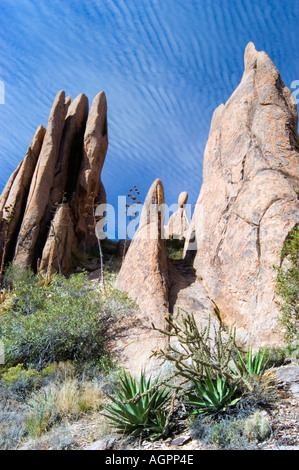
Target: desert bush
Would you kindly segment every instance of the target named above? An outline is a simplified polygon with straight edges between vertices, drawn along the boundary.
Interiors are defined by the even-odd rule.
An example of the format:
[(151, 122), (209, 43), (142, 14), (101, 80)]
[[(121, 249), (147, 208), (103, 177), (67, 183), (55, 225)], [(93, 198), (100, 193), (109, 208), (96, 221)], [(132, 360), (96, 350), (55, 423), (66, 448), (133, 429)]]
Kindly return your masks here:
[(113, 404), (103, 406), (107, 413), (101, 413), (108, 418), (114, 428), (119, 432), (136, 436), (145, 431), (152, 436), (158, 436), (162, 434), (167, 423), (167, 416), (166, 407), (169, 403), (170, 399), (169, 389), (167, 387), (159, 386), (159, 377), (154, 380), (145, 378), (145, 372), (141, 373), (139, 381), (130, 374), (124, 371), (121, 376), (118, 385), (112, 388), (114, 396), (108, 395)]
[(16, 449), (20, 442), (26, 434), (26, 427), (27, 405), (4, 400), (3, 400), (1, 396), (0, 405), (0, 450), (11, 450)]
[(265, 374), (267, 359), (266, 350), (261, 350), (253, 354), (251, 348), (246, 352), (236, 343), (236, 330), (232, 328), (227, 328), (220, 322), (211, 328), (210, 322), (204, 327), (198, 328), (193, 315), (179, 311), (177, 317), (166, 319), (170, 327), (169, 331), (157, 330), (170, 337), (171, 342), (166, 349), (155, 351), (155, 355), (169, 364), (174, 364), (173, 377), (177, 378), (177, 383), (173, 387), (182, 395), (182, 399), (185, 404), (192, 407), (191, 414), (225, 415), (239, 403), (246, 399), (251, 408), (256, 408), (260, 405), (269, 406), (274, 396), (271, 373)]
[(8, 288), (12, 289), (10, 296), (11, 301), (8, 307), (8, 312), (13, 312), (16, 314), (25, 315), (29, 315), (43, 309), (46, 302), (46, 298), (43, 290), (34, 274), (30, 269), (18, 267), (11, 265), (6, 268), (4, 279), (4, 285)]
[(3, 373), (2, 378), (2, 380), (6, 386), (10, 386), (21, 380), (25, 382), (31, 383), (35, 384), (34, 383), (36, 380), (38, 375), (38, 371), (34, 369), (31, 369), (25, 370), (23, 364), (18, 364), (17, 366), (9, 368), (7, 372)]
[[(289, 234), (284, 244), (281, 256), (281, 266), (276, 268), (278, 272), (277, 281), (277, 287), (276, 291), (279, 297), (278, 304), (281, 310), (282, 314), (280, 321), (282, 325), (286, 344), (291, 346), (294, 342), (298, 348), (299, 342), (299, 225), (297, 225)], [(284, 265), (285, 260), (289, 261)], [(294, 351), (294, 346), (290, 348)]]
[[(10, 294), (15, 300), (1, 316), (0, 325), (0, 337), (5, 345), (6, 364), (12, 366), (21, 362), (26, 366), (30, 364), (39, 370), (54, 362), (73, 360), (77, 362), (92, 361), (97, 361), (103, 354), (107, 354), (105, 348), (107, 340), (107, 328), (116, 317), (131, 313), (134, 307), (124, 294), (111, 290), (108, 295), (104, 295), (96, 284), (91, 284), (85, 273), (72, 275), (68, 279), (61, 275), (53, 276), (50, 284), (43, 283), (43, 276), (33, 276), (30, 271), (10, 268), (9, 279), (13, 287)], [(26, 292), (27, 278), (30, 294)]]
[(285, 347), (281, 346), (271, 346), (273, 347), (269, 347), (265, 348), (265, 352), (267, 359), (267, 369), (273, 368), (274, 367), (278, 367), (284, 364), (288, 361), (288, 353)]
[(52, 426), (62, 422), (64, 420), (75, 421), (85, 414), (98, 411), (99, 407), (103, 400), (103, 393), (100, 384), (96, 381), (81, 381), (76, 378), (67, 378), (62, 382), (52, 382), (38, 391), (34, 393), (28, 401), (29, 411), (26, 421), (26, 428), (32, 437), (39, 436), (49, 430)]
[(189, 424), (191, 437), (211, 446), (226, 450), (252, 450), (256, 449), (258, 444), (265, 441), (270, 438), (272, 434), (272, 430), (270, 422), (265, 412), (258, 410), (251, 404), (238, 402), (235, 408), (228, 413), (220, 414), (212, 416), (203, 415), (199, 415)]
[(67, 380), (57, 388), (56, 397), (56, 412), (61, 418), (66, 417), (73, 417), (71, 418), (76, 419), (82, 414), (97, 410), (103, 400), (103, 395), (101, 388), (97, 382), (84, 381), (80, 383), (75, 379), (71, 380)]
[(75, 378), (77, 373), (75, 365), (70, 361), (62, 362), (57, 363), (57, 362), (52, 363), (46, 367), (41, 371), (41, 378), (48, 378), (50, 381), (58, 383), (62, 382), (66, 380)]
[(54, 450), (73, 450), (80, 447), (78, 442), (73, 437), (70, 425), (68, 422), (57, 423), (57, 424), (46, 432), (41, 435), (31, 435), (29, 441), (25, 441), (25, 447), (37, 451), (53, 449)]
[(174, 363), (178, 375), (192, 382), (195, 380), (200, 383), (202, 377), (208, 376), (213, 379), (217, 377), (224, 378), (234, 383), (242, 381), (247, 383), (243, 375), (237, 370), (232, 370), (231, 365), (235, 356), (237, 351), (241, 351), (236, 342), (236, 330), (233, 328), (227, 328), (222, 324), (215, 325), (212, 332), (211, 323), (211, 318), (206, 326), (199, 329), (193, 315), (179, 308), (178, 313), (174, 318), (165, 318), (170, 327), (168, 331), (158, 329), (153, 325), (154, 329), (170, 337), (170, 343), (167, 349), (155, 351), (155, 356), (167, 361)]

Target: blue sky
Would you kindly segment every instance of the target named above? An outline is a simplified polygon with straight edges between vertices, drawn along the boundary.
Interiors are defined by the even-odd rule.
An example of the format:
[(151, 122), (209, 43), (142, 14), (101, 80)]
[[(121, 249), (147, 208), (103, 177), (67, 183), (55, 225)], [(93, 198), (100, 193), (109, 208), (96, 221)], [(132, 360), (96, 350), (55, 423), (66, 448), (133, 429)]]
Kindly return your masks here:
[(258, 50), (265, 50), (276, 64), (286, 85), (290, 87), (292, 82), (299, 79), (298, 25), (299, 15), (299, 0), (58, 0), (2, 0), (0, 24), (0, 79), (5, 85), (5, 104), (0, 104), (0, 192), (11, 173), (23, 158), (38, 125), (46, 125), (50, 109), (56, 93), (63, 88), (73, 99), (83, 91), (91, 102), (98, 91), (105, 90), (108, 102), (109, 147), (102, 175), (109, 202), (115, 204), (118, 195), (125, 194), (132, 185), (137, 184), (143, 199), (153, 181), (159, 176), (162, 180), (165, 188), (167, 204), (175, 203), (180, 192), (184, 190), (189, 191), (191, 204), (196, 203), (202, 180), (202, 161), (213, 111), (220, 104), (226, 101), (240, 82), (243, 72), (244, 49), (249, 41), (253, 41)]

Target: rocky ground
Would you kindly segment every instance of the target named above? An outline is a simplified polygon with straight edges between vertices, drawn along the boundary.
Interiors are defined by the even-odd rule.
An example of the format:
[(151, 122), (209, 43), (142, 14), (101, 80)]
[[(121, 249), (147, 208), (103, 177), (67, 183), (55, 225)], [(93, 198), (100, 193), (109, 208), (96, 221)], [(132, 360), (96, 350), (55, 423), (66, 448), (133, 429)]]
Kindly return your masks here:
[[(277, 389), (277, 399), (273, 405), (267, 410), (268, 418), (271, 424), (272, 430), (271, 437), (263, 443), (257, 444), (256, 449), (267, 450), (299, 450), (299, 366), (285, 366), (277, 369), (276, 373)], [(219, 447), (208, 445), (193, 438), (187, 427), (182, 432), (174, 437), (163, 440), (149, 442), (130, 438), (123, 440), (110, 436), (85, 447), (85, 450), (130, 449), (151, 450), (219, 450)]]
[[(181, 421), (175, 435), (163, 440), (151, 440), (113, 435), (107, 424), (103, 424), (103, 418), (98, 414), (94, 414), (69, 425), (65, 424), (61, 428), (54, 430), (36, 441), (30, 441), (20, 446), (19, 450), (103, 450), (142, 450), (146, 451), (151, 450), (171, 451), (176, 450), (188, 451), (211, 450), (220, 450), (221, 448), (196, 439), (188, 427), (186, 420)], [(277, 397), (272, 405), (263, 411), (271, 426), (271, 435), (266, 441), (250, 445), (249, 450), (299, 450), (299, 365), (288, 365), (276, 369), (275, 374)], [(240, 450), (237, 446), (228, 450)]]

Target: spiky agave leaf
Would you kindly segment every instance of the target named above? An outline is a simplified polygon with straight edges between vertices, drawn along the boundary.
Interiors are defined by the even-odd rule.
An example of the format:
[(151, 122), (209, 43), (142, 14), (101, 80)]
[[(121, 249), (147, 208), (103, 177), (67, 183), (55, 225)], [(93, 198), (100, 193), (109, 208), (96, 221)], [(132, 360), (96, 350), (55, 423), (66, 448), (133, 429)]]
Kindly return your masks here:
[(237, 385), (230, 386), (227, 382), (226, 378), (217, 376), (215, 380), (212, 380), (209, 375), (205, 375), (200, 384), (198, 381), (193, 381), (195, 393), (188, 394), (188, 404), (196, 408), (192, 414), (211, 414), (216, 413), (229, 407), (235, 405), (240, 398), (232, 399), (237, 390)]

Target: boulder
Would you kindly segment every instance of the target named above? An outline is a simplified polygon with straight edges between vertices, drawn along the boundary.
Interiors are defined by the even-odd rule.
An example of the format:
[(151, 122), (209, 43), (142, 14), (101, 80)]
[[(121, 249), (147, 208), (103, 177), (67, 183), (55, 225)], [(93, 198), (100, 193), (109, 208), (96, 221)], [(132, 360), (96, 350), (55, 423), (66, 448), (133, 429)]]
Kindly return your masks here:
[(275, 300), (276, 276), (274, 266), (279, 265), (283, 244), (290, 231), (299, 221), (298, 183), (299, 179), (299, 142), (297, 130), (298, 121), (297, 110), (290, 91), (284, 84), (274, 64), (265, 52), (257, 52), (254, 45), (250, 43), (245, 50), (245, 70), (241, 83), (226, 104), (219, 107), (214, 113), (204, 157), (203, 182), (184, 250), (187, 258), (189, 248), (195, 253), (194, 266), (198, 278), (202, 280), (208, 294), (218, 305), (224, 322), (235, 325), (246, 341), (254, 346), (279, 343), (281, 339), (276, 327), (279, 313)]
[(188, 200), (188, 192), (182, 192), (179, 197), (178, 202), (178, 207), (177, 211), (172, 214), (169, 220), (168, 224), (165, 228), (165, 239), (177, 239), (182, 240), (186, 238), (189, 228), (189, 224), (185, 208)]

